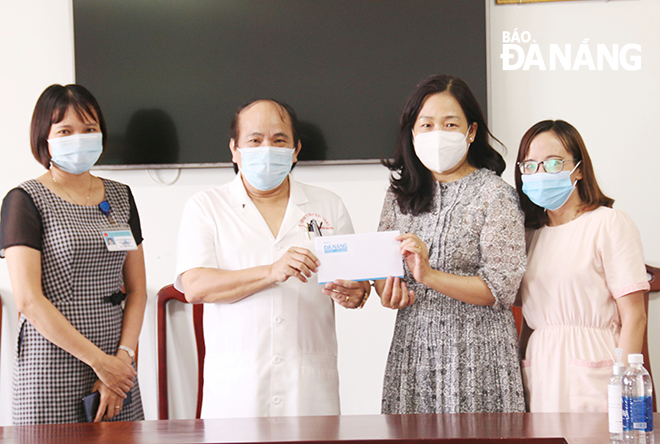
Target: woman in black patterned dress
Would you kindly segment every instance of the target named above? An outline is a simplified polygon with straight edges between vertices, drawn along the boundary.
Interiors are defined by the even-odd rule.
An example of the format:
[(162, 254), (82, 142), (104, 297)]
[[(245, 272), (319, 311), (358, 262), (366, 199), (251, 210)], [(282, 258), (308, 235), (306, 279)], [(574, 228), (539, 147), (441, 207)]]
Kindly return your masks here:
[[(95, 420), (138, 420), (144, 417), (134, 361), (134, 354), (142, 324), (146, 301), (145, 271), (139, 218), (130, 189), (126, 185), (92, 176), (89, 170), (99, 157), (106, 142), (106, 126), (96, 99), (80, 85), (52, 85), (45, 90), (37, 101), (31, 124), (31, 143), (33, 155), (48, 171), (36, 179), (26, 181), (8, 193), (3, 202), (0, 223), (0, 256), (6, 258), (19, 318), (13, 377), (12, 418), (15, 425), (74, 422), (86, 421), (81, 399), (95, 391), (100, 392), (100, 403)], [(111, 246), (107, 239), (112, 239), (122, 247)]]
[(393, 161), (386, 164), (393, 172), (381, 215), (379, 231), (399, 230), (406, 276), (376, 282), (375, 286), (384, 306), (398, 310), (394, 334), (385, 371), (382, 410), (385, 414), (416, 413), (521, 412), (525, 410), (515, 322), (511, 310), (526, 265), (523, 218), (515, 190), (499, 177), (505, 167), (503, 157), (490, 146), (483, 113), (468, 86), (458, 78), (442, 75), (428, 78), (417, 86), (409, 98), (400, 120), (399, 145)]

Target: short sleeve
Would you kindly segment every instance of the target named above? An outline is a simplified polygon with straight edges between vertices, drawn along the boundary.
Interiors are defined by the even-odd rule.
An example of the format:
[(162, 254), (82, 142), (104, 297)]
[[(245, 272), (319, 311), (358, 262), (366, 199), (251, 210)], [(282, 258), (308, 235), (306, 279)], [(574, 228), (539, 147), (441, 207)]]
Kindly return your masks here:
[(42, 249), (42, 235), (43, 229), (41, 216), (31, 197), (26, 191), (21, 188), (13, 188), (6, 196), (3, 201), (0, 213), (0, 257), (5, 258), (5, 249), (12, 246), (26, 246), (41, 251)]
[(192, 268), (220, 268), (217, 260), (215, 236), (216, 225), (210, 212), (211, 204), (205, 201), (203, 195), (197, 195), (188, 200), (184, 208), (181, 219), (177, 244), (176, 273), (174, 287), (183, 293), (181, 275)]
[(643, 248), (639, 231), (630, 217), (624, 212), (617, 210), (610, 210), (606, 223), (606, 229), (602, 231), (599, 252), (602, 262), (607, 285), (612, 295), (615, 299), (637, 291), (646, 291), (650, 289), (645, 269)]
[(515, 301), (519, 286), (526, 269), (526, 248), (524, 222), (524, 217), (519, 205), (517, 196), (511, 187), (505, 184), (494, 189), (494, 193), (487, 193), (482, 197), (489, 200), (486, 209), (485, 222), (480, 237), (480, 247), (482, 259), (481, 265), (477, 273), (487, 284), (496, 301), (493, 308), (498, 309), (511, 306)]
[(386, 194), (384, 200), (377, 232), (378, 231), (389, 231), (398, 230), (395, 213), (396, 208), (397, 204), (395, 195), (390, 186)]
[(141, 225), (139, 216), (135, 201), (130, 188), (128, 188), (129, 208), (129, 220), (128, 222), (132, 232), (135, 239), (136, 245), (140, 245), (143, 241), (141, 229)]

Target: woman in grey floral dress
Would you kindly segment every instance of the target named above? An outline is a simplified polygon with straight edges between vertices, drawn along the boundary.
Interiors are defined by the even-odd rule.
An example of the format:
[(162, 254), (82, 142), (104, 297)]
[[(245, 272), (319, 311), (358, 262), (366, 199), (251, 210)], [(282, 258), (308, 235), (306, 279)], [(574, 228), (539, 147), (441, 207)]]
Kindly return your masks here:
[(511, 310), (526, 265), (523, 218), (515, 190), (499, 177), (505, 167), (503, 157), (489, 145), (488, 130), (481, 110), (469, 87), (459, 78), (441, 75), (428, 78), (415, 88), (401, 116), (399, 142), (393, 161), (385, 163), (393, 172), (381, 215), (379, 231), (399, 230), (406, 272), (403, 279), (390, 277), (375, 284), (384, 306), (398, 310), (394, 334), (388, 358), (384, 381), (382, 412), (388, 414), (418, 413), (523, 412), (525, 408), (515, 323)]

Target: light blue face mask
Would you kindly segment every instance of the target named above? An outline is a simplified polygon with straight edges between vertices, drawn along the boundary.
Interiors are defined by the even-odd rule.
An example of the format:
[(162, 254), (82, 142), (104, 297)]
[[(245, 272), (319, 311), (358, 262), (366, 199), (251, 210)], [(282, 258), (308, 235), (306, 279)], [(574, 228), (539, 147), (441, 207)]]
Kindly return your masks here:
[(570, 172), (563, 171), (555, 174), (545, 173), (545, 172), (522, 176), (522, 180), (523, 184), (522, 189), (523, 191), (533, 203), (548, 210), (555, 210), (563, 206), (570, 196), (574, 188), (570, 178)]
[(544, 172), (526, 175), (522, 175), (521, 178), (523, 183), (522, 190), (534, 204), (551, 211), (559, 209), (567, 202), (577, 183), (572, 183), (570, 177), (573, 172), (579, 165), (581, 161), (576, 164), (573, 170), (569, 171), (562, 171), (558, 173), (548, 173)]
[(81, 174), (91, 169), (102, 154), (102, 133), (89, 133), (85, 134), (77, 134), (69, 136), (48, 139), (51, 155), (51, 163), (66, 172), (77, 175)]
[(253, 148), (237, 148), (241, 155), (241, 173), (246, 180), (253, 186), (259, 190), (264, 191), (269, 191), (279, 186), (287, 176), (292, 169), (294, 148), (266, 147), (255, 147)]

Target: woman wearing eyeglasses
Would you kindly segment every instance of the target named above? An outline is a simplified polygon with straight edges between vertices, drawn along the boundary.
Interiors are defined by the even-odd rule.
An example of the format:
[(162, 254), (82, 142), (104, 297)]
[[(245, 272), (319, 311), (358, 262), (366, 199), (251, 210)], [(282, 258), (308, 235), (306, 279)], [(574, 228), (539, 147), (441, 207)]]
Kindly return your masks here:
[(578, 131), (567, 122), (546, 120), (533, 125), (524, 135), (520, 144), (515, 175), (516, 185), (529, 231), (527, 237), (528, 265), (520, 290), (526, 324), (521, 347), (527, 342), (523, 371), (530, 412), (607, 412), (607, 383), (613, 363), (615, 347), (623, 348), (625, 354), (641, 352), (646, 318), (642, 294), (649, 289), (645, 271), (643, 251), (639, 233), (628, 215), (612, 208), (613, 200), (603, 194), (597, 183), (589, 155)]

